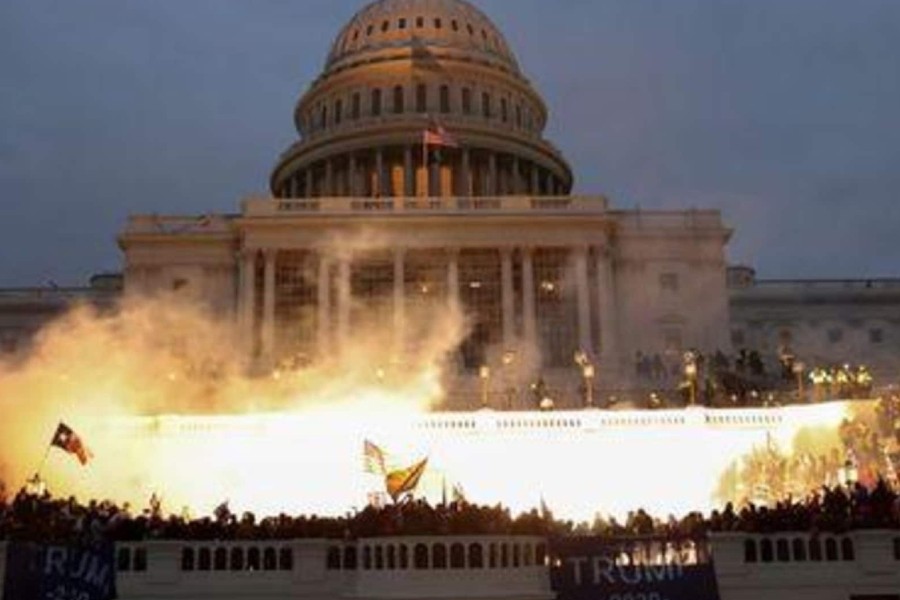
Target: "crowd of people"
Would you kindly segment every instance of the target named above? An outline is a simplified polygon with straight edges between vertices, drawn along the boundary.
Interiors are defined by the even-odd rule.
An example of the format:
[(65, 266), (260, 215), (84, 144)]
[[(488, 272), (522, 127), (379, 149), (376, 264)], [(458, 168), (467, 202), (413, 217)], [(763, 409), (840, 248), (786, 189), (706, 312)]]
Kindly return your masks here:
[(224, 504), (211, 516), (193, 519), (185, 515), (164, 515), (155, 504), (135, 514), (127, 504), (120, 506), (108, 501), (81, 504), (73, 498), (59, 499), (47, 493), (35, 494), (23, 489), (11, 499), (0, 498), (0, 540), (81, 541), (108, 539), (115, 541), (170, 540), (265, 540), (317, 538), (344, 540), (389, 536), (432, 535), (537, 535), (551, 538), (573, 536), (694, 538), (718, 531), (772, 532), (777, 531), (820, 531), (843, 532), (851, 529), (872, 528), (900, 529), (900, 496), (882, 479), (869, 488), (859, 483), (848, 486), (825, 487), (804, 499), (789, 499), (767, 507), (750, 504), (737, 509), (732, 503), (706, 517), (699, 513), (692, 513), (682, 518), (657, 519), (641, 509), (631, 513), (624, 523), (598, 517), (592, 524), (556, 519), (546, 507), (517, 515), (500, 506), (482, 506), (459, 501), (434, 506), (423, 500), (407, 499), (399, 503), (380, 507), (370, 506), (357, 513), (340, 517), (292, 516), (284, 514), (258, 519), (253, 513), (232, 514)]

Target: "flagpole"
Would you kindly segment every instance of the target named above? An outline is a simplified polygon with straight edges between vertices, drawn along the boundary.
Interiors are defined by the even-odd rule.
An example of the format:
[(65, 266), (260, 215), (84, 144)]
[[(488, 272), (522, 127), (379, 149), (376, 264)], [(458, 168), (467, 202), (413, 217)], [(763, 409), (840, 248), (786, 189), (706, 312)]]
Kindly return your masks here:
[(46, 448), (41, 461), (38, 468), (35, 473), (36, 476), (40, 477), (40, 474), (44, 467), (49, 455), (49, 453), (52, 448), (52, 441)]

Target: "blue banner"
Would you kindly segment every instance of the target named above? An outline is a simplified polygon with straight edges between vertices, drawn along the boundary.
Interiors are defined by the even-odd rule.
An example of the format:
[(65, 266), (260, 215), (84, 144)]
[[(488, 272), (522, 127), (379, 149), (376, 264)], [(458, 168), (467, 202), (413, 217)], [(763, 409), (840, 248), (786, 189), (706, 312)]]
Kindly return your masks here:
[(552, 570), (552, 584), (558, 600), (720, 600), (714, 568), (708, 557), (705, 541), (633, 540), (618, 540), (606, 538), (587, 537), (583, 538), (563, 538), (551, 542)]
[(10, 542), (7, 547), (7, 556), (3, 596), (3, 600), (112, 600), (116, 597), (114, 553), (112, 543), (87, 546), (42, 544), (27, 542)]

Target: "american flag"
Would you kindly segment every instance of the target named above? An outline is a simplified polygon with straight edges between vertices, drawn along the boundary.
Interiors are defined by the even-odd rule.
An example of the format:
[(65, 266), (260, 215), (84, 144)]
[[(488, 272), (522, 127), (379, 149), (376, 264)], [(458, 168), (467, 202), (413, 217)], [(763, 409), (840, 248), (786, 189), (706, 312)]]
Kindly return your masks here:
[(432, 146), (458, 148), (459, 144), (456, 138), (445, 130), (441, 125), (434, 124), (423, 132), (423, 142), (425, 146)]

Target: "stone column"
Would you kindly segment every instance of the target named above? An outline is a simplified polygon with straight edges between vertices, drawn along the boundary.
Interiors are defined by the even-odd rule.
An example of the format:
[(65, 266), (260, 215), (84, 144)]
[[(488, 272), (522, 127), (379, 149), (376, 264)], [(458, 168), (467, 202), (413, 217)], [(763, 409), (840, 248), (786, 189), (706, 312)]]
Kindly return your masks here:
[(537, 338), (536, 325), (536, 315), (535, 290), (533, 260), (533, 248), (527, 247), (522, 249), (522, 262), (523, 324), (524, 336), (527, 343), (535, 343)]
[(448, 251), (448, 278), (447, 282), (448, 288), (447, 293), (448, 303), (448, 307), (454, 312), (458, 311), (461, 307), (459, 288), (459, 249), (452, 249)]
[(539, 171), (539, 166), (535, 163), (531, 163), (530, 182), (530, 191), (531, 195), (536, 196), (540, 194)]
[(395, 248), (393, 252), (394, 265), (393, 266), (393, 315), (395, 348), (399, 351), (404, 348), (405, 340), (405, 267), (404, 261), (405, 257), (405, 250), (402, 248)]
[(591, 338), (590, 303), (588, 285), (587, 254), (587, 247), (580, 246), (575, 249), (575, 267), (577, 302), (577, 313), (579, 349), (589, 353), (592, 349)]
[(520, 182), (520, 163), (517, 156), (513, 156), (512, 158), (510, 170), (511, 170), (511, 179), (510, 190), (513, 195), (518, 195), (522, 193)]
[(487, 196), (498, 196), (498, 178), (497, 155), (494, 151), (489, 153), (488, 170), (488, 189)]
[(415, 173), (413, 161), (413, 150), (411, 146), (404, 146), (404, 197), (411, 197), (415, 196)]
[(331, 315), (331, 279), (330, 275), (331, 267), (331, 261), (325, 256), (320, 254), (319, 261), (319, 268), (317, 290), (317, 345), (320, 356), (328, 353), (330, 349)]
[(322, 195), (326, 197), (335, 197), (334, 174), (333, 160), (329, 159), (325, 163), (325, 174), (324, 191)]
[(385, 188), (384, 157), (382, 148), (377, 148), (375, 153), (376, 161), (375, 169), (376, 171), (376, 180), (375, 197), (385, 197)]
[(509, 248), (501, 248), (501, 252), (502, 314), (503, 341), (505, 349), (511, 349), (515, 343), (515, 309), (513, 285), (512, 250)]
[(614, 365), (617, 359), (618, 349), (617, 338), (615, 296), (615, 284), (612, 263), (611, 250), (606, 246), (597, 247), (596, 265), (598, 292), (598, 302), (597, 313), (599, 321), (599, 328), (600, 334), (599, 338), (601, 362), (605, 365)]
[(241, 256), (241, 271), (240, 322), (241, 342), (248, 358), (252, 358), (254, 347), (255, 304), (256, 258), (257, 251), (253, 249), (245, 249)]
[(308, 198), (313, 198), (316, 194), (314, 178), (314, 173), (311, 166), (306, 169), (306, 173), (305, 177), (306, 181), (306, 194)]
[(471, 160), (469, 148), (463, 148), (461, 152), (461, 159), (462, 163), (461, 170), (461, 184), (459, 192), (460, 196), (467, 197), (472, 197), (472, 191)]
[(350, 196), (355, 197), (359, 196), (357, 165), (356, 154), (352, 152), (349, 157), (348, 174), (348, 187)]
[(338, 285), (338, 314), (337, 335), (339, 347), (339, 351), (343, 352), (347, 345), (350, 321), (351, 285), (351, 267), (349, 258), (343, 257), (339, 260)]
[(277, 250), (271, 249), (266, 249), (263, 254), (265, 259), (264, 268), (263, 320), (261, 333), (262, 347), (262, 355), (268, 361), (273, 359), (275, 346), (275, 321), (276, 291), (275, 287)]

